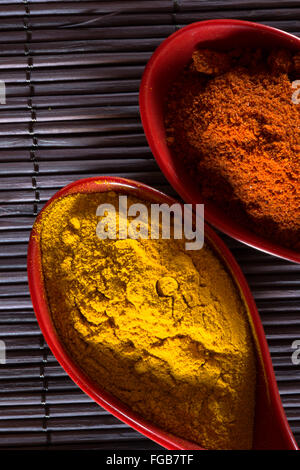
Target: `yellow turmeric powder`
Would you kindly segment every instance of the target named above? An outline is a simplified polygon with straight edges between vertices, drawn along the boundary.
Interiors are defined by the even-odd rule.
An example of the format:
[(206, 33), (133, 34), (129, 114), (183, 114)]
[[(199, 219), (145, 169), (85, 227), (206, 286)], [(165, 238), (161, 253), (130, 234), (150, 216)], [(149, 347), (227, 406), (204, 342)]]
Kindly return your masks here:
[[(69, 353), (85, 373), (100, 386), (111, 393), (147, 420), (178, 436), (195, 442), (208, 449), (249, 449), (252, 445), (255, 385), (255, 362), (251, 335), (244, 306), (233, 280), (212, 248), (206, 243), (200, 251), (184, 251), (184, 240), (156, 240), (134, 239), (100, 240), (96, 234), (97, 223), (96, 210), (99, 204), (108, 203), (118, 207), (116, 192), (69, 195), (55, 201), (45, 212), (41, 225), (41, 243), (43, 272), (49, 305), (57, 332)], [(150, 204), (128, 195), (128, 204), (139, 202)]]

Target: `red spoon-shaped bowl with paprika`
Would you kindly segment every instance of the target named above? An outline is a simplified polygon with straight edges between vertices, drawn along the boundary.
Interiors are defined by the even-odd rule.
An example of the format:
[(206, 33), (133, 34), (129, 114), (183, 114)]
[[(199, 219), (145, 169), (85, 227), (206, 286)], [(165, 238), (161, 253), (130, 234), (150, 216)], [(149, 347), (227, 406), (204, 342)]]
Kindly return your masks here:
[(198, 47), (226, 50), (239, 47), (285, 48), (294, 51), (300, 51), (300, 38), (273, 28), (259, 24), (236, 20), (210, 20), (191, 24), (179, 30), (166, 39), (155, 51), (145, 69), (140, 88), (140, 112), (145, 134), (152, 152), (165, 176), (185, 202), (194, 203), (205, 203), (205, 219), (218, 229), (236, 239), (262, 251), (296, 262), (300, 263), (300, 252), (277, 244), (256, 234), (226, 214), (214, 203), (203, 200), (198, 184), (193, 180), (181, 161), (173, 156), (171, 151), (166, 142), (163, 107), (164, 99), (171, 84), (178, 74), (191, 59), (193, 51)]
[[(161, 429), (134, 413), (124, 404), (94, 383), (92, 378), (85, 375), (84, 371), (70, 357), (57, 333), (52, 321), (47, 299), (46, 287), (44, 283), (39, 225), (45, 209), (57, 199), (75, 193), (86, 193), (112, 191), (119, 193), (134, 195), (142, 200), (146, 200), (151, 202), (172, 204), (177, 201), (162, 193), (150, 187), (137, 182), (120, 178), (106, 177), (95, 177), (77, 181), (67, 186), (55, 194), (48, 202), (37, 218), (31, 233), (28, 251), (28, 276), (30, 292), (35, 313), (42, 332), (51, 350), (61, 365), (78, 386), (100, 405), (121, 420), (157, 443), (170, 450), (202, 450), (196, 444), (177, 437)], [(205, 225), (205, 240), (220, 258), (236, 285), (244, 302), (252, 332), (256, 352), (257, 366), (256, 400), (253, 449), (297, 449), (297, 445), (289, 426), (281, 402), (269, 352), (264, 332), (256, 306), (246, 281), (235, 259), (222, 241), (209, 226)]]

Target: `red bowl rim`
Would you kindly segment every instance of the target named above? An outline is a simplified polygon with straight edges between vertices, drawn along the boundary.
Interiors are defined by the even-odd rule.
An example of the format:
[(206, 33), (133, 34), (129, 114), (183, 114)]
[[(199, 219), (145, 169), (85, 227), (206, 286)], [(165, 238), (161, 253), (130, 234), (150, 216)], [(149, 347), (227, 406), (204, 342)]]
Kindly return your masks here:
[[(244, 26), (254, 30), (258, 30), (268, 33), (274, 33), (279, 37), (292, 39), (293, 44), (299, 43), (300, 49), (300, 38), (291, 34), (275, 28), (258, 23), (240, 20), (222, 19), (218, 20), (208, 20), (193, 23), (184, 27), (172, 34), (161, 43), (157, 48), (146, 65), (141, 82), (139, 94), (139, 103), (141, 119), (147, 141), (156, 160), (165, 177), (185, 202), (194, 203), (205, 203), (205, 201), (198, 200), (194, 200), (190, 194), (189, 190), (181, 181), (174, 169), (168, 165), (158, 149), (157, 141), (153, 132), (153, 117), (148, 115), (151, 108), (151, 90), (153, 86), (152, 77), (152, 73), (161, 54), (170, 43), (179, 37), (192, 30), (199, 29), (208, 24), (217, 27), (221, 25), (235, 26)], [(300, 253), (292, 249), (287, 248), (258, 235), (243, 226), (233, 228), (230, 220), (226, 218), (223, 221), (213, 214), (206, 207), (206, 220), (216, 228), (235, 239), (261, 251), (293, 262), (300, 263)]]
[[(46, 208), (56, 200), (67, 195), (82, 192), (93, 192), (114, 191), (128, 194), (132, 193), (141, 199), (172, 204), (178, 201), (151, 187), (135, 181), (117, 177), (93, 177), (75, 181), (66, 186), (53, 195), (40, 212), (35, 222), (31, 232), (28, 248), (27, 268), (30, 293), (36, 317), (43, 335), (52, 352), (63, 368), (71, 378), (84, 392), (105, 409), (136, 430), (169, 450), (204, 450), (192, 442), (177, 437), (153, 425), (137, 415), (109, 393), (102, 390), (81, 370), (67, 353), (58, 337), (53, 324), (45, 293), (41, 262), (38, 225)], [(270, 398), (273, 405), (276, 418), (290, 445), (290, 449), (298, 449), (297, 445), (288, 423), (281, 401), (269, 351), (263, 327), (252, 294), (245, 278), (237, 262), (227, 247), (210, 226), (205, 223), (205, 236), (223, 261), (239, 288), (253, 325), (258, 349), (263, 361)]]

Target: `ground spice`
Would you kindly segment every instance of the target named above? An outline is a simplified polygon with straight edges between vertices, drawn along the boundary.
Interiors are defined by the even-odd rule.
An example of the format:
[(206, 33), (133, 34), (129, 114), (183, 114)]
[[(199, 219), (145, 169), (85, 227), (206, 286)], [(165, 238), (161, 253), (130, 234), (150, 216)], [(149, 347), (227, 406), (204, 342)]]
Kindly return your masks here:
[[(232, 279), (215, 253), (207, 244), (199, 251), (184, 251), (184, 240), (149, 239), (100, 240), (95, 233), (99, 217), (95, 216), (98, 205), (106, 202), (118, 207), (118, 196), (112, 192), (69, 195), (54, 202), (44, 214), (40, 227), (43, 272), (49, 305), (55, 326), (62, 341), (72, 357), (92, 379), (149, 421), (174, 434), (196, 442), (207, 448), (234, 449), (249, 449), (252, 445), (255, 385), (255, 362), (251, 336), (244, 305)], [(128, 204), (145, 202), (129, 196)]]
[(268, 53), (261, 50), (234, 50), (226, 53), (203, 49), (195, 51), (191, 61), (173, 84), (166, 99), (165, 122), (168, 144), (176, 157), (182, 161), (199, 186), (204, 199), (215, 203), (232, 217), (259, 234), (296, 250), (300, 250), (300, 184), (300, 105), (292, 103), (292, 96), (295, 91), (291, 82), (300, 76), (300, 54), (292, 54), (285, 50), (275, 50)]

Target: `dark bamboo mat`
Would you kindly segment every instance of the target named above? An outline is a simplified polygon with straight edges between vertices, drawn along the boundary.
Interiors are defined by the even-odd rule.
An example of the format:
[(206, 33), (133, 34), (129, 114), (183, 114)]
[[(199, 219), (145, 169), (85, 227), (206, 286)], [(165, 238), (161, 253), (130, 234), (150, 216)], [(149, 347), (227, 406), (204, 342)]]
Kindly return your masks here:
[[(171, 194), (172, 190), (159, 170), (147, 145), (139, 118), (138, 91), (141, 74), (150, 55), (161, 41), (177, 29), (194, 21), (217, 18), (237, 18), (261, 22), (300, 35), (300, 0), (270, 1), (239, 0), (191, 1), (180, 0), (92, 1), (0, 0), (0, 79), (7, 84), (7, 104), (0, 107), (0, 339), (5, 341), (7, 350), (7, 365), (0, 365), (0, 448), (52, 448), (157, 449), (157, 445), (120, 422), (89, 399), (68, 377), (52, 355), (44, 341), (34, 316), (28, 290), (26, 272), (26, 255), (29, 233), (36, 214), (51, 195), (64, 185), (79, 178), (96, 175), (118, 175), (142, 181)], [(265, 255), (223, 236), (239, 262), (253, 291), (264, 325), (284, 406), (293, 431), (300, 444), (300, 366), (293, 366), (291, 360), (293, 340), (300, 339), (300, 266)]]

